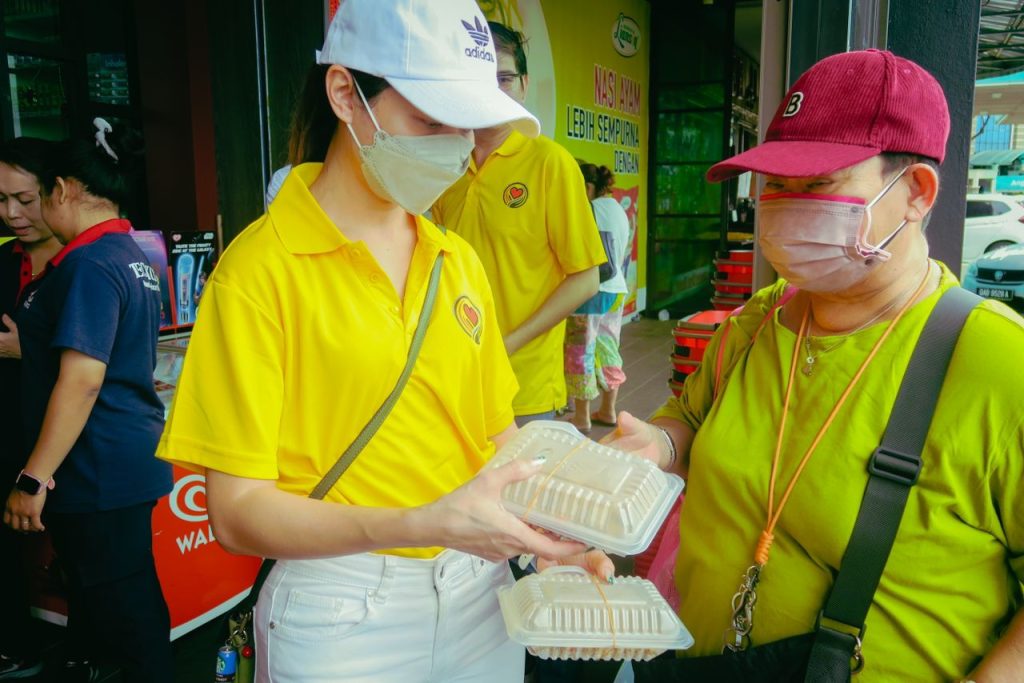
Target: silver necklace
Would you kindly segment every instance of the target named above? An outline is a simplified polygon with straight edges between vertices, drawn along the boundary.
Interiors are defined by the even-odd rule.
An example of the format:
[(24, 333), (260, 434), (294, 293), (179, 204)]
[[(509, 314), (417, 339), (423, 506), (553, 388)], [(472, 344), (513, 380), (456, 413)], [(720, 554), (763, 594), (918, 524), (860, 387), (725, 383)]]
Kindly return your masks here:
[[(847, 333), (838, 341), (815, 352), (812, 348), (811, 337), (808, 333), (804, 340), (806, 355), (801, 372), (806, 376), (810, 376), (813, 372), (816, 363), (819, 357), (843, 344), (847, 339), (865, 329), (876, 322), (902, 302), (909, 293), (918, 287), (921, 283), (916, 283), (913, 288), (908, 289), (883, 308), (880, 312), (852, 331)], [(924, 279), (928, 277), (932, 271), (929, 263)], [(813, 308), (810, 312), (810, 324), (814, 323)]]

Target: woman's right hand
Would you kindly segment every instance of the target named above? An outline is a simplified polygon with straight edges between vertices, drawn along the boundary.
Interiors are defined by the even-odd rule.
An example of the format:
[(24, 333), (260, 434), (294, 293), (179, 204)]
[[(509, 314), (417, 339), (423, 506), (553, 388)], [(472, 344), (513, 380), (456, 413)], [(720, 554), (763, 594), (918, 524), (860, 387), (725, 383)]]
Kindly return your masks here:
[(555, 559), (583, 553), (587, 547), (580, 542), (557, 540), (533, 529), (503, 508), (501, 504), (501, 493), (506, 485), (529, 478), (540, 471), (542, 463), (516, 460), (499, 467), (484, 471), (457, 489), (434, 502), (419, 509), (432, 531), (440, 534), (439, 544), (494, 562), (524, 554), (534, 554), (540, 557)]
[(651, 461), (657, 466), (662, 467), (666, 443), (658, 428), (651, 424), (637, 418), (625, 411), (621, 411), (617, 418), (617, 428), (611, 433), (600, 440), (602, 444), (642, 457)]

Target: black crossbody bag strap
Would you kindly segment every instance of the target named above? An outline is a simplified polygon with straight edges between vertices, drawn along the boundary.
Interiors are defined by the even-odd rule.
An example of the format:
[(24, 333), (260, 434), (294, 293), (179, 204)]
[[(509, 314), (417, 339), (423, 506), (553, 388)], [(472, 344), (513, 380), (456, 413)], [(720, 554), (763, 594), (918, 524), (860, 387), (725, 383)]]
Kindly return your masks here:
[[(307, 497), (318, 500), (325, 497), (382, 425), (397, 402), (412, 372), (430, 322), (439, 284), (444, 252), (440, 251), (435, 259), (422, 309), (408, 354), (405, 366), (394, 388), (368, 422), (341, 456)], [(251, 590), (232, 612), (243, 612), (251, 610), (257, 601), (260, 591), (275, 563), (275, 559), (267, 558), (262, 563)], [(444, 227), (438, 226), (444, 233)]]
[(849, 680), (850, 670), (857, 671), (863, 666), (860, 648), (865, 628), (864, 622), (894, 542), (912, 486), (916, 483), (922, 466), (921, 453), (953, 351), (968, 315), (982, 299), (958, 286), (945, 292), (933, 310), (919, 338), (903, 379), (880, 445), (868, 461), (869, 478), (851, 537), (841, 563), (839, 572), (819, 620), (807, 668), (805, 682)]

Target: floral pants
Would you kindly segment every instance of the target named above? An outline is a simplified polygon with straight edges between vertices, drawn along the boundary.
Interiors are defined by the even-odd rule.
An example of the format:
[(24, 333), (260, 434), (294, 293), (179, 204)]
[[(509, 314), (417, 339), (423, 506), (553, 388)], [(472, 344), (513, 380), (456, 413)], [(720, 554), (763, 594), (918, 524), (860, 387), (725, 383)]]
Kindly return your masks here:
[(626, 377), (622, 369), (622, 359), (618, 349), (621, 328), (623, 295), (599, 292), (567, 320), (564, 350), (564, 366), (569, 399), (592, 400), (598, 397), (601, 391), (610, 391), (617, 388), (625, 381)]

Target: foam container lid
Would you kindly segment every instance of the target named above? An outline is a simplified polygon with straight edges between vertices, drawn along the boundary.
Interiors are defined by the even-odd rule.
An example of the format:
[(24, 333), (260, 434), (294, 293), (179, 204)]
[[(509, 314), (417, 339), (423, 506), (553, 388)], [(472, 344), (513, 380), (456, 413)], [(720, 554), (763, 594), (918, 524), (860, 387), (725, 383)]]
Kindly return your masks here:
[(552, 567), (538, 574), (528, 575), (514, 584), (498, 589), (499, 603), (509, 637), (540, 657), (561, 659), (633, 659), (648, 660), (669, 649), (686, 649), (694, 645), (694, 639), (673, 610), (650, 581), (636, 577), (617, 577), (614, 584), (600, 583), (600, 592), (593, 580), (580, 567)]
[(591, 441), (567, 422), (538, 420), (528, 423), (503, 446), (486, 467), (496, 467), (517, 459), (531, 460), (542, 454), (547, 457), (541, 471), (528, 479), (507, 485), (501, 493), (504, 508), (528, 523), (614, 554), (631, 555), (643, 552), (650, 544), (683, 488), (683, 480), (676, 475), (664, 473), (649, 460)]

